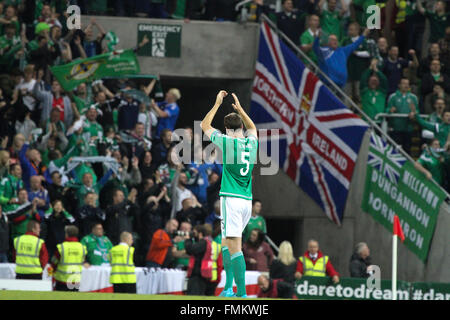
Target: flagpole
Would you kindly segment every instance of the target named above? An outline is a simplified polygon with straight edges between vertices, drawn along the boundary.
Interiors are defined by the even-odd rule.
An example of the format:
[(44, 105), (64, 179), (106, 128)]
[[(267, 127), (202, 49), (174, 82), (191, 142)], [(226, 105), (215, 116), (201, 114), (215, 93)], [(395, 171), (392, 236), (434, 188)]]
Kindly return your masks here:
[(392, 300), (397, 300), (397, 245), (398, 237), (395, 233), (393, 236), (392, 259)]

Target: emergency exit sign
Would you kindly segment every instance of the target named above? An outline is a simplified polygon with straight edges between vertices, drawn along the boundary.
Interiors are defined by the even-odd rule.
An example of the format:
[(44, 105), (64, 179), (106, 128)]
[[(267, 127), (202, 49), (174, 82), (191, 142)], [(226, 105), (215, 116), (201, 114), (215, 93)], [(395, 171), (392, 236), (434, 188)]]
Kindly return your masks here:
[(149, 42), (136, 53), (140, 56), (145, 56), (165, 58), (166, 57), (179, 58), (181, 55), (181, 37), (182, 27), (181, 25), (163, 24), (142, 24), (138, 24), (138, 43), (141, 42), (145, 35), (147, 35)]

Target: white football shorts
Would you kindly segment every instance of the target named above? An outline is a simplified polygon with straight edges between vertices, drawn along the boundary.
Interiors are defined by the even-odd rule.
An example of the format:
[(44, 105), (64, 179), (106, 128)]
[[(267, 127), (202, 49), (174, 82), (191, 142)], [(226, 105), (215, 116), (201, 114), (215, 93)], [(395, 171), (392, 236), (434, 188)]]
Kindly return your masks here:
[(253, 201), (235, 197), (228, 197), (220, 196), (221, 218), (221, 229), (223, 238), (228, 237), (242, 237), (242, 234), (250, 219), (252, 210), (252, 202)]

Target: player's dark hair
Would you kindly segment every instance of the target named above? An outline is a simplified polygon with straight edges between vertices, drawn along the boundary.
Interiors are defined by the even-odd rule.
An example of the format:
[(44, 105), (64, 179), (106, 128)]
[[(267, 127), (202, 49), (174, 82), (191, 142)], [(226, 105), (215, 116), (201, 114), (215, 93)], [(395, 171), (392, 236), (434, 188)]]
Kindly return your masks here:
[(224, 117), (224, 125), (226, 129), (236, 130), (238, 129), (242, 129), (243, 127), (243, 123), (242, 118), (238, 114), (233, 112), (229, 114)]

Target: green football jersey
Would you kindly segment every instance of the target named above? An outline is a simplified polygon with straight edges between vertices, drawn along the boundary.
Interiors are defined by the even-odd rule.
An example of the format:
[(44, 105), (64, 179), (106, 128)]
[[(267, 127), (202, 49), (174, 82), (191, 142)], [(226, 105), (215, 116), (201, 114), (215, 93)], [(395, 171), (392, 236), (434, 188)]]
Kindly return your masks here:
[(218, 196), (235, 197), (242, 198), (248, 200), (252, 200), (252, 172), (257, 156), (258, 141), (256, 137), (252, 136), (245, 138), (235, 138), (222, 134), (218, 131), (214, 131), (211, 137), (211, 141), (220, 148), (222, 152), (223, 168), (220, 191)]

